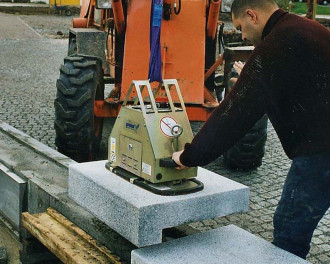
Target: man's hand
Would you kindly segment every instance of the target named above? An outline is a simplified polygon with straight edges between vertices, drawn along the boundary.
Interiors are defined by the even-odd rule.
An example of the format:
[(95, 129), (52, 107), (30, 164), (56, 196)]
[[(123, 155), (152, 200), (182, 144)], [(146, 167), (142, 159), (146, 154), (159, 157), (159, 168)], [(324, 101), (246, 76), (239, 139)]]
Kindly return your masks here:
[(245, 64), (240, 61), (235, 61), (234, 65), (233, 66), (236, 71), (238, 74), (239, 76), (244, 66), (244, 65)]
[(180, 157), (183, 151), (182, 149), (182, 151), (174, 152), (172, 156), (172, 158), (175, 162), (175, 163), (179, 165), (179, 167), (176, 167), (176, 169), (181, 170), (189, 168), (185, 166), (180, 162)]

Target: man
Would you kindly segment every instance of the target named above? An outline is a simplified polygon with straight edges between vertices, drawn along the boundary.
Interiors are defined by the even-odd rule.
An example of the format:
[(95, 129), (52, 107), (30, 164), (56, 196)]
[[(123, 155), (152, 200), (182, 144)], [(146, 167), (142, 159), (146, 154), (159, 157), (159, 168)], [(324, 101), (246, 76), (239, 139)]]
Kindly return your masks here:
[(251, 41), (255, 48), (245, 65), (234, 87), (210, 117), (190, 144), (186, 144), (185, 150), (173, 154), (173, 159), (180, 165), (179, 170), (188, 167), (207, 165), (235, 144), (266, 112), (278, 135), (284, 149), (289, 158), (293, 160), (291, 167), (287, 176), (282, 195), (274, 216), (274, 244), (303, 258), (308, 254), (312, 235), (319, 221), (330, 206), (330, 47), (330, 32), (320, 24), (288, 13), (277, 7), (273, 0), (234, 0), (232, 7), (232, 17), (234, 26), (242, 31), (242, 38)]

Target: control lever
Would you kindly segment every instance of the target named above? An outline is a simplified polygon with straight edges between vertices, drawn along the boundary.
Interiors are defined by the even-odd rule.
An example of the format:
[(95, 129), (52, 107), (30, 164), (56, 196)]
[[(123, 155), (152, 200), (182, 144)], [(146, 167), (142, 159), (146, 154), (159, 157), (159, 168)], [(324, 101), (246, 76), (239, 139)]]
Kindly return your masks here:
[[(183, 129), (181, 125), (177, 124), (176, 124), (171, 127), (171, 133), (173, 136), (173, 142), (172, 140), (174, 151), (178, 151), (178, 140), (179, 136), (183, 133)], [(179, 167), (179, 165), (171, 158), (161, 158), (160, 161), (159, 166), (162, 167)]]
[(178, 141), (179, 135), (180, 137), (183, 132), (183, 129), (181, 125), (177, 124), (171, 127), (171, 133), (173, 136), (173, 147), (175, 152), (178, 151), (179, 151), (178, 146)]
[(179, 167), (179, 165), (171, 158), (163, 158), (158, 162), (160, 162), (159, 165), (161, 167)]

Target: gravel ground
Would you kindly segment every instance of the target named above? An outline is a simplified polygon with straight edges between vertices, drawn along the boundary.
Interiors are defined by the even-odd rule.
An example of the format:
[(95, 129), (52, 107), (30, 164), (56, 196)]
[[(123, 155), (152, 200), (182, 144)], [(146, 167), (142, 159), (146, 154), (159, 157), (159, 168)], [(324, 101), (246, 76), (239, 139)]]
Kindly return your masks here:
[(72, 16), (52, 15), (21, 15), (20, 18), (31, 27), (38, 33), (43, 36), (49, 38), (68, 38), (69, 32), (69, 27), (71, 26)]
[[(63, 39), (68, 34), (71, 18), (63, 16), (46, 16), (16, 16), (36, 31), (40, 36), (35, 34), (34, 39), (27, 38), (1, 37), (1, 27), (0, 31), (0, 43), (2, 50), (0, 57), (0, 119), (19, 129), (49, 146), (54, 148), (54, 139), (55, 133), (53, 128), (54, 114), (53, 102), (56, 93), (55, 84), (58, 74), (59, 67), (66, 55), (67, 40)], [(231, 171), (224, 168), (222, 157), (205, 167), (211, 170), (250, 187), (250, 204), (248, 212), (190, 224), (191, 226), (200, 230), (207, 230), (229, 224), (234, 224), (271, 242), (273, 228), (272, 219), (283, 185), (286, 174), (290, 165), (290, 160), (285, 156), (278, 139), (271, 125), (268, 130), (268, 139), (266, 147), (266, 153), (262, 167), (248, 172)], [(307, 259), (313, 263), (330, 263), (330, 213), (328, 212), (315, 231), (310, 254)], [(97, 159), (106, 159), (107, 151), (106, 141), (111, 129), (112, 121), (107, 119), (100, 153)], [(194, 132), (198, 131), (202, 123), (192, 123)], [(58, 35), (57, 31), (61, 31), (64, 35)], [(14, 19), (15, 15), (6, 19)]]

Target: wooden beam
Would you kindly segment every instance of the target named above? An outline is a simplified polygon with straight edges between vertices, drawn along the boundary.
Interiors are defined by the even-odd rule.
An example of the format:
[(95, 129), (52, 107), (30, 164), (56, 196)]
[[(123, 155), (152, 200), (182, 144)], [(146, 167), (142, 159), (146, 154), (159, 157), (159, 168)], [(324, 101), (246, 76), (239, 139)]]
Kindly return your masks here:
[(22, 225), (34, 236), (52, 252), (64, 263), (80, 264), (97, 263), (106, 263), (121, 264), (119, 257), (115, 256), (105, 247), (101, 245), (94, 239), (81, 229), (55, 210), (49, 207), (46, 212), (32, 215), (27, 212), (22, 214)]

